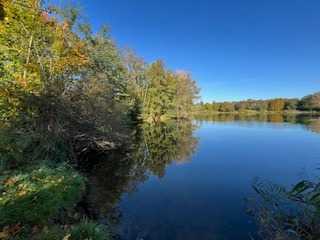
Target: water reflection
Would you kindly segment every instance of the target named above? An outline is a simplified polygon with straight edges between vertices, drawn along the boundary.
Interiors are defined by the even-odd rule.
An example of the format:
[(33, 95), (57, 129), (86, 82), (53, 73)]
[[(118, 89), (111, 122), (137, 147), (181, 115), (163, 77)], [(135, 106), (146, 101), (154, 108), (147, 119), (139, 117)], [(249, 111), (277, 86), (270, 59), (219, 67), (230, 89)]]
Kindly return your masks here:
[(276, 114), (278, 113), (272, 114), (235, 114), (229, 113), (221, 114), (216, 114), (198, 117), (196, 119), (197, 123), (210, 122), (236, 122), (244, 124), (248, 126), (252, 126), (254, 122), (271, 123), (280, 123), (299, 124), (307, 128), (307, 129), (316, 133), (320, 133), (320, 115), (300, 114)]
[(190, 156), (195, 152), (198, 142), (197, 138), (192, 135), (197, 126), (192, 121), (171, 121), (173, 122), (162, 123), (157, 125), (145, 124), (140, 126), (140, 130), (133, 136), (131, 144), (129, 145), (119, 153), (118, 151), (101, 158), (91, 171), (89, 175), (89, 192), (87, 196), (87, 200), (91, 214), (102, 221), (107, 219), (117, 233), (117, 225), (121, 220), (121, 213), (117, 206), (123, 194), (135, 191), (137, 185), (147, 180), (150, 175), (154, 175), (160, 178), (165, 175), (166, 167), (174, 162), (179, 163), (183, 163), (190, 160)]
[(316, 115), (304, 114), (283, 114), (279, 113), (269, 114), (244, 114), (223, 113), (219, 114), (205, 115), (200, 117), (196, 117), (197, 120), (201, 122), (203, 121), (224, 122), (233, 122), (237, 121), (237, 122), (241, 121), (252, 122), (260, 122), (283, 123), (300, 123), (304, 124), (311, 120), (312, 119), (319, 120), (320, 116)]
[[(256, 174), (274, 177), (285, 171), (292, 173), (301, 165), (300, 156), (307, 150), (310, 158), (319, 151), (312, 152), (306, 144), (310, 142), (314, 145), (317, 139), (304, 135), (304, 128), (316, 133), (320, 131), (320, 119), (316, 117), (274, 114), (272, 115), (246, 116), (227, 114), (221, 114), (192, 121), (187, 121), (163, 123), (156, 125), (143, 124), (140, 129), (132, 138), (132, 142), (121, 152), (116, 152), (102, 159), (92, 170), (89, 179), (90, 190), (87, 196), (90, 210), (96, 218), (109, 223), (115, 233), (123, 233), (123, 224), (128, 229), (128, 218), (123, 215), (127, 213), (119, 205), (128, 194), (135, 194), (140, 185), (147, 185), (143, 193), (138, 196), (130, 206), (131, 212), (142, 212), (134, 221), (139, 220), (138, 227), (131, 226), (131, 231), (121, 235), (126, 239), (135, 239), (144, 235), (143, 230), (148, 231), (150, 239), (176, 239), (172, 234), (180, 234), (182, 239), (195, 239), (198, 235), (203, 239), (248, 239), (248, 232), (254, 229), (242, 213), (243, 209), (239, 207), (243, 193), (248, 194), (249, 183)], [(202, 149), (195, 162), (190, 162), (192, 157), (198, 146), (198, 140), (193, 133), (202, 123), (211, 129), (204, 128), (201, 132)], [(286, 131), (280, 134), (277, 129), (270, 131), (269, 124), (256, 125), (257, 122), (268, 122), (280, 127), (292, 128), (292, 131)], [(162, 190), (152, 190), (155, 186), (160, 187), (154, 181), (150, 184), (150, 176), (166, 179)], [(174, 163), (187, 163), (183, 171), (167, 172)], [(252, 135), (252, 131), (243, 130), (243, 125), (259, 128), (258, 135)], [(286, 167), (284, 162), (277, 167), (277, 159), (283, 156), (287, 158), (283, 160), (290, 162), (290, 169)], [(281, 145), (286, 141), (282, 151), (277, 154), (267, 150)], [(293, 146), (298, 146), (295, 138), (302, 138), (301, 151)], [(135, 209), (142, 201), (146, 209)], [(234, 232), (228, 231), (234, 224), (240, 228), (232, 228)], [(213, 189), (222, 189), (219, 194)], [(211, 122), (225, 122), (216, 125)], [(166, 209), (164, 203), (171, 204)], [(224, 124), (233, 128), (224, 128)], [(158, 206), (159, 210), (150, 210)], [(145, 221), (155, 223), (147, 225)], [(213, 155), (220, 159), (212, 159)], [(149, 185), (141, 183), (148, 181)], [(167, 218), (169, 212), (172, 216)], [(165, 196), (159, 196), (165, 192)], [(230, 124), (226, 122), (236, 122)]]
[(139, 164), (145, 167), (146, 170), (151, 171), (155, 175), (161, 177), (165, 174), (166, 167), (174, 161), (181, 163), (188, 161), (190, 157), (195, 150), (197, 145), (197, 139), (193, 136), (193, 132), (196, 126), (190, 121), (182, 121), (178, 122), (163, 123), (156, 125), (146, 124), (142, 126), (141, 136), (136, 145), (134, 154), (134, 158), (143, 161)]
[(316, 133), (320, 133), (320, 119), (311, 119), (313, 120), (309, 120), (306, 124), (307, 128)]

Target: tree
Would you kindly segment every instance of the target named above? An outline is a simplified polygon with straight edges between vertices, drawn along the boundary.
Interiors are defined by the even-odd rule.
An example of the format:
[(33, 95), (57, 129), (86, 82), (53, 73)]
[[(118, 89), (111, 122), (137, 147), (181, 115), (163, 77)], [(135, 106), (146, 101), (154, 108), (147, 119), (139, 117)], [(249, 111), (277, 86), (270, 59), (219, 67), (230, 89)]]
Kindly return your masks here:
[(290, 111), (294, 110), (297, 110), (299, 101), (299, 99), (286, 99), (285, 102), (285, 110), (290, 110), (288, 111), (292, 110)]
[(227, 102), (223, 102), (220, 106), (220, 107), (219, 111), (222, 112), (231, 112), (235, 111), (235, 107), (233, 103)]
[(172, 112), (174, 108), (174, 100), (176, 92), (176, 83), (174, 74), (166, 70), (162, 61), (157, 61), (149, 66), (146, 72), (147, 77), (150, 82), (143, 110), (144, 119), (147, 119), (148, 121), (159, 122), (164, 117), (169, 117)]
[(54, 17), (49, 15), (49, 10), (44, 9), (40, 2), (36, 0), (20, 1), (4, 1), (4, 9), (6, 16), (0, 24), (1, 65), (0, 100), (2, 111), (1, 116), (2, 120), (7, 120), (12, 117), (16, 117), (22, 112), (26, 113), (25, 107), (34, 113), (35, 109), (30, 109), (26, 98), (35, 97), (46, 94), (60, 96), (64, 93), (70, 82), (75, 77), (75, 72), (81, 69), (87, 63), (87, 59), (83, 51), (83, 43), (72, 31), (72, 21), (62, 18), (61, 22), (56, 21)]
[(299, 104), (299, 108), (303, 110), (315, 111), (319, 111), (320, 109), (320, 92), (317, 92), (317, 93), (310, 95), (306, 96), (303, 98), (301, 100)]
[(192, 108), (194, 104), (194, 103), (198, 98), (199, 90), (197, 86), (196, 87), (196, 83), (187, 72), (182, 71), (178, 71), (175, 75), (176, 81), (177, 81), (176, 88), (176, 97), (175, 101), (176, 109), (176, 116), (178, 119), (183, 118), (189, 118), (191, 114)]
[(269, 101), (269, 111), (279, 112), (284, 110), (285, 104), (284, 100), (282, 99), (276, 99)]

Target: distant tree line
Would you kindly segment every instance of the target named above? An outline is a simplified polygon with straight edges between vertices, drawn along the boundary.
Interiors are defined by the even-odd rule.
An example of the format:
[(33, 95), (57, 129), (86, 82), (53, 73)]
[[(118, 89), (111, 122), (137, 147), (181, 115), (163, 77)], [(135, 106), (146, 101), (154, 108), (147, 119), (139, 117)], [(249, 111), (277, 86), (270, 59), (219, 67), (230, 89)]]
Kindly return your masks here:
[(286, 98), (280, 98), (265, 100), (253, 100), (251, 99), (242, 101), (224, 102), (219, 102), (205, 103), (201, 102), (195, 106), (195, 111), (198, 112), (245, 112), (249, 111), (268, 112), (298, 111), (320, 111), (320, 92), (319, 92), (306, 96), (301, 99), (294, 98), (290, 99)]

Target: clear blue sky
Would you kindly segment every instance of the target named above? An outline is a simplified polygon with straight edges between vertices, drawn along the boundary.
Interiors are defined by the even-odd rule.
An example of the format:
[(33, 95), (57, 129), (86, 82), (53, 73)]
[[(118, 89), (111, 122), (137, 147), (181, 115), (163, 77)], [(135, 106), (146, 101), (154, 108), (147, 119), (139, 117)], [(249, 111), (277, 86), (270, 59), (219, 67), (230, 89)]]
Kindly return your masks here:
[(183, 69), (191, 72), (201, 89), (201, 94), (204, 101), (238, 100), (250, 98), (299, 97), (320, 90), (320, 0), (314, 0), (89, 0), (74, 1), (81, 6), (85, 18), (91, 22), (96, 30), (101, 24), (106, 24), (110, 27), (113, 38), (120, 47), (129, 47), (133, 49), (148, 62), (159, 58), (164, 60), (170, 69)]

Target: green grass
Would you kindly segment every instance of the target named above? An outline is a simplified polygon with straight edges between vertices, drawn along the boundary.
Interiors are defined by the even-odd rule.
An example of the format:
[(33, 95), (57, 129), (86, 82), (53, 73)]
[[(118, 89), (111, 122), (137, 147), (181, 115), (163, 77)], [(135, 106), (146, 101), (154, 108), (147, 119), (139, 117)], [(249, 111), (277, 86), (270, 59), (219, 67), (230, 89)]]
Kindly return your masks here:
[(24, 224), (42, 224), (47, 222), (49, 218), (53, 217), (58, 213), (60, 209), (72, 207), (78, 202), (85, 188), (85, 184), (84, 178), (74, 171), (64, 166), (53, 168), (49, 168), (44, 166), (29, 172), (21, 173), (17, 173), (10, 176), (1, 177), (0, 202), (0, 226), (2, 226), (19, 223)]

